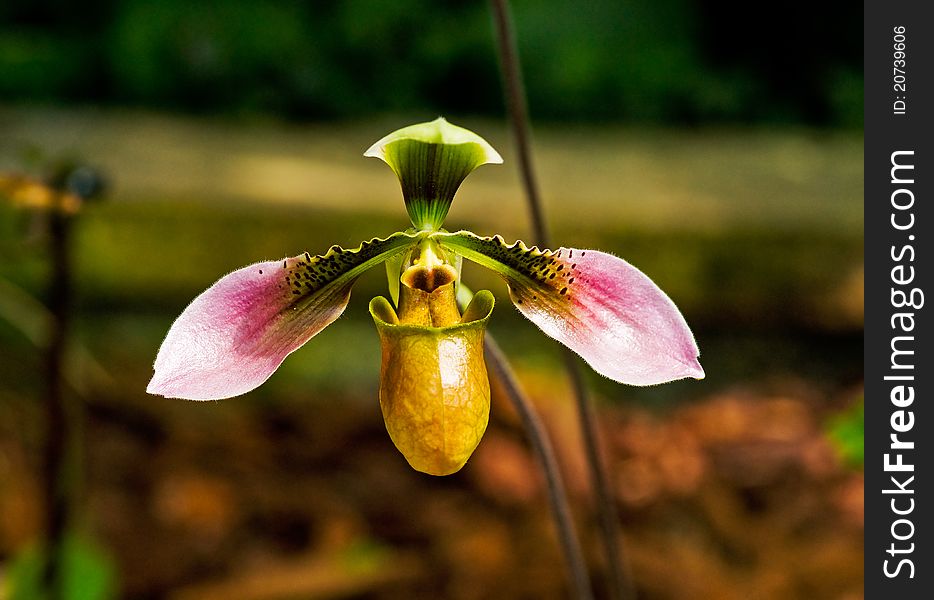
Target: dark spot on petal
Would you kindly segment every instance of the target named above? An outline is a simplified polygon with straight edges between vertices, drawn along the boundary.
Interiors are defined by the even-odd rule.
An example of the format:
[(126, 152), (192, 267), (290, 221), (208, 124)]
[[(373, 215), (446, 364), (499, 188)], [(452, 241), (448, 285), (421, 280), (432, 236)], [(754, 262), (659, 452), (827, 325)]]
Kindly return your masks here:
[(586, 251), (582, 251), (581, 255), (582, 257), (586, 255)]
[(569, 253), (569, 258), (573, 258), (573, 250), (570, 250)]
[(261, 268), (259, 271), (259, 274), (263, 274), (263, 270)]
[(564, 267), (563, 263), (561, 266), (560, 264), (556, 270), (556, 271), (560, 272)]
[(560, 294), (563, 295), (567, 293), (568, 288), (566, 287), (565, 287), (560, 290)]
[(572, 277), (568, 280), (568, 284), (572, 284), (576, 278)]
[(555, 273), (551, 273), (549, 277), (549, 279), (554, 279), (556, 275)]
[(301, 293), (301, 292), (297, 290), (293, 290), (293, 292), (291, 292), (295, 295), (300, 295)]

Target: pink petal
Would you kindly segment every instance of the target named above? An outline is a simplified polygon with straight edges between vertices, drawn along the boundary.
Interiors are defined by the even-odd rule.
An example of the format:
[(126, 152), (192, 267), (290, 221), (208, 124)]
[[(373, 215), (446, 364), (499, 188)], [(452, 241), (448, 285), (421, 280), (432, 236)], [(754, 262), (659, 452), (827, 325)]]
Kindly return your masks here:
[(279, 261), (256, 263), (225, 276), (195, 299), (173, 324), (159, 351), (154, 365), (155, 373), (146, 390), (151, 394), (196, 400), (222, 399), (243, 394), (255, 388), (268, 379), (286, 357), (339, 317), (347, 305), (353, 283), (362, 272), (411, 246), (416, 236), (399, 232), (384, 239), (373, 239), (350, 251), (334, 246), (323, 256), (304, 255)]
[(697, 359), (699, 352), (691, 332), (679, 310), (663, 291), (643, 273), (622, 259), (599, 251), (562, 248), (556, 251), (529, 248), (520, 241), (508, 246), (500, 237), (481, 237), (466, 231), (437, 234), (440, 241), (460, 254), (503, 275), (509, 286), (511, 298), (521, 312), (549, 335), (579, 354), (594, 370), (616, 381), (633, 385), (651, 385), (688, 377), (704, 378), (704, 371)]
[(561, 248), (544, 262), (546, 268), (540, 270), (541, 279), (528, 286), (521, 280), (509, 280), (511, 297), (519, 310), (547, 334), (575, 351), (597, 372), (616, 381), (633, 385), (652, 385), (688, 377), (704, 378), (704, 371), (697, 359), (699, 351), (689, 327), (673, 302), (650, 278), (624, 260), (599, 251)]
[(159, 351), (154, 365), (155, 373), (147, 388), (147, 392), (168, 397), (202, 400), (222, 399), (243, 394), (257, 387), (269, 378), (287, 356), (340, 316), (349, 301), (351, 282), (313, 297), (311, 303), (294, 303), (301, 296), (295, 293), (296, 264), (301, 262), (299, 257), (282, 261), (256, 263), (225, 276), (196, 298), (173, 324)]

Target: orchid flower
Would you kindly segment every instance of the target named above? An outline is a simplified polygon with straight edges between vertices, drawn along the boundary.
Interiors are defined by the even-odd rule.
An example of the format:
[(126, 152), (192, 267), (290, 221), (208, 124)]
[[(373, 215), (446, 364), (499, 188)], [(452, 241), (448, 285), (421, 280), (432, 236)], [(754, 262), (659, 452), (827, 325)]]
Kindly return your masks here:
[(415, 470), (441, 476), (459, 471), (477, 446), (489, 422), (490, 388), (483, 356), (484, 331), (495, 304), (491, 292), (479, 291), (461, 312), (456, 299), (467, 291), (460, 283), (460, 267), (464, 258), (501, 274), (516, 308), (548, 335), (575, 351), (597, 372), (620, 383), (643, 386), (704, 375), (693, 336), (677, 307), (647, 276), (626, 261), (604, 252), (563, 247), (552, 250), (505, 242), (500, 236), (486, 237), (467, 231), (448, 232), (441, 227), (457, 190), (469, 173), (483, 164), (503, 162), (499, 154), (481, 136), (441, 119), (396, 130), (374, 144), (364, 155), (383, 159), (398, 176), (412, 229), (364, 242), (352, 251), (334, 245), (323, 255), (304, 254), (275, 261), (256, 263), (224, 276), (194, 300), (173, 323), (157, 355), (147, 392), (168, 397), (201, 400), (229, 398), (249, 392), (267, 380), (286, 357), (342, 315), (355, 281), (366, 270), (381, 263), (386, 264), (391, 299), (376, 297), (368, 305), (382, 344), (379, 402), (390, 438)]

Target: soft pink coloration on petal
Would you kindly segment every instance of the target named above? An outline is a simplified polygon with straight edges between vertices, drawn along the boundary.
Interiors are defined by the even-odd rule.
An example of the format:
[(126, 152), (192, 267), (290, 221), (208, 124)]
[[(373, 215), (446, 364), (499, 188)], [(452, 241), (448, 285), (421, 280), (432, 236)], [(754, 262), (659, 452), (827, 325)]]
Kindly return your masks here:
[(167, 397), (201, 400), (221, 399), (243, 394), (257, 387), (269, 378), (287, 356), (340, 316), (349, 300), (351, 281), (307, 302), (295, 301), (302, 296), (294, 293), (293, 278), (298, 276), (293, 269), (298, 259), (284, 261), (256, 263), (225, 276), (195, 299), (174, 323), (160, 349), (154, 365), (155, 373), (146, 391)]
[(597, 372), (616, 381), (633, 385), (653, 385), (687, 377), (704, 378), (704, 372), (697, 359), (699, 351), (689, 327), (673, 302), (650, 278), (624, 260), (599, 251), (560, 248), (553, 257), (555, 261), (544, 273), (548, 285), (523, 285), (521, 281), (510, 281), (510, 294), (518, 309), (546, 333), (579, 354)]
[(324, 256), (312, 256), (308, 253), (281, 261), (258, 263), (226, 275), (195, 299), (174, 323), (160, 349), (154, 365), (155, 373), (147, 389), (151, 394), (196, 400), (220, 399), (243, 394), (257, 387), (270, 376), (287, 356), (340, 316), (347, 304), (353, 283), (362, 272), (411, 246), (417, 235), (397, 233), (383, 239), (378, 238), (362, 243), (357, 249), (347, 250), (334, 245)]
[(501, 273), (508, 283), (511, 297), (518, 309), (546, 333), (579, 354), (594, 370), (616, 381), (633, 385), (652, 385), (688, 377), (703, 378), (704, 372), (697, 359), (699, 352), (690, 329), (676, 306), (650, 278), (622, 259), (599, 251), (562, 248), (556, 251), (529, 248), (520, 242), (507, 246), (500, 237), (481, 238), (467, 231), (440, 237), (441, 242), (468, 258)]

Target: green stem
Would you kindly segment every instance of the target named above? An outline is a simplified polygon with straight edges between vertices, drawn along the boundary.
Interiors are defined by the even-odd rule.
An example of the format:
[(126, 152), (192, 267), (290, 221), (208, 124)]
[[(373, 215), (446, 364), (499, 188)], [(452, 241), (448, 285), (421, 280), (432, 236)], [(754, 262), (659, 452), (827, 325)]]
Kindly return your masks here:
[[(544, 247), (551, 247), (551, 241), (534, 171), (530, 140), (528, 111), (515, 34), (508, 0), (491, 0), (504, 89), (519, 161), (519, 167), (537, 243)], [(594, 489), (600, 516), (601, 532), (606, 552), (611, 581), (609, 586), (611, 598), (615, 600), (630, 600), (635, 598), (635, 590), (628, 573), (621, 548), (618, 518), (611, 494), (600, 450), (594, 414), (577, 358), (570, 350), (564, 349), (564, 362), (573, 384), (582, 438), (584, 442), (591, 484)]]

